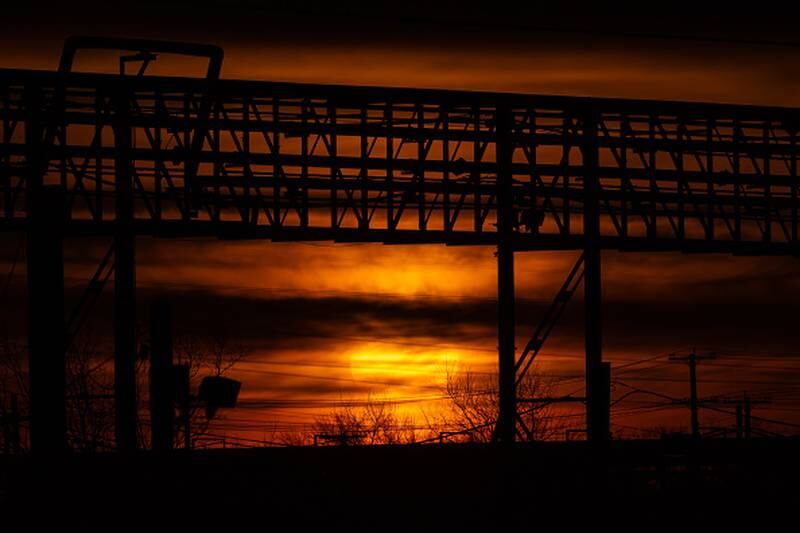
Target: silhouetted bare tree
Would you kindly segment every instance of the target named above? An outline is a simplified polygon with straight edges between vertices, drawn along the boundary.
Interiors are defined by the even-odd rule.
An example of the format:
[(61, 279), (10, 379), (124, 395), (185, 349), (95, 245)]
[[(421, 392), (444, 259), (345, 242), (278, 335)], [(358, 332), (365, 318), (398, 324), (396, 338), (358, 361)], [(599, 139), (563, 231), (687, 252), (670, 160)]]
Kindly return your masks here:
[(174, 347), (177, 363), (190, 365), (192, 379), (198, 378), (200, 374), (204, 370), (218, 376), (225, 374), (237, 363), (247, 355), (248, 351), (243, 344), (232, 340), (224, 329), (219, 329), (204, 336), (180, 334), (176, 336)]
[[(445, 403), (442, 409), (428, 416), (428, 426), (445, 437), (459, 441), (478, 442), (491, 442), (499, 412), (499, 397), (497, 376), (493, 374), (480, 374), (468, 370), (460, 372), (448, 371), (444, 387)], [(553, 403), (543, 402), (518, 405), (518, 411), (530, 433), (520, 429), (519, 437), (523, 440), (549, 440), (562, 436), (566, 426), (555, 414)], [(532, 368), (517, 388), (517, 397), (531, 399), (543, 399), (551, 396), (555, 391), (557, 380)]]
[(383, 401), (375, 400), (370, 397), (364, 402), (347, 403), (333, 410), (328, 414), (317, 418), (312, 427), (316, 440), (341, 445), (385, 445), (414, 443), (416, 439), (416, 434), (411, 417), (397, 415), (396, 405), (389, 401)]
[(67, 353), (67, 384), (67, 419), (68, 441), (75, 451), (91, 452), (106, 451), (113, 449), (114, 434), (113, 387), (113, 357), (103, 357), (89, 339), (83, 338), (73, 343)]
[(0, 428), (1, 450), (9, 452), (25, 450), (27, 441), (24, 424), (21, 423), (20, 414), (27, 412), (28, 398), (27, 373), (25, 369), (24, 348), (21, 344), (11, 339), (5, 330), (0, 340), (0, 419), (2, 423)]
[[(67, 442), (73, 450), (87, 452), (107, 450), (113, 447), (114, 427), (112, 394), (113, 390), (113, 358), (103, 357), (96, 345), (88, 334), (74, 340), (69, 346), (66, 354), (67, 432)], [(11, 395), (16, 396), (20, 412), (24, 415), (28, 413), (29, 399), (29, 386), (26, 359), (26, 348), (22, 343), (12, 341), (6, 335), (0, 343), (0, 403), (6, 406)], [(22, 438), (21, 443), (22, 449), (26, 448), (26, 439)]]
[[(114, 445), (113, 373), (113, 356), (107, 356), (98, 347), (98, 343), (89, 330), (69, 343), (66, 359), (67, 419), (68, 443), (74, 451), (97, 452), (111, 450)], [(202, 375), (209, 374), (217, 376), (225, 374), (246, 355), (247, 350), (224, 335), (218, 334), (204, 337), (178, 337), (175, 348), (177, 363), (190, 365), (191, 389), (196, 390)], [(20, 413), (24, 415), (28, 413), (29, 391), (25, 344), (14, 341), (5, 333), (0, 340), (0, 414), (10, 412), (11, 396), (16, 397)], [(141, 358), (137, 363), (137, 384), (140, 415), (139, 440), (141, 446), (146, 447), (150, 441), (146, 423), (148, 409), (147, 362)], [(203, 410), (194, 402), (189, 405), (191, 421), (190, 425), (193, 440), (208, 434), (209, 422), (203, 414)], [(23, 428), (23, 437), (20, 442), (24, 451), (27, 444)], [(7, 431), (0, 431), (0, 439), (6, 439)], [(7, 448), (4, 441), (0, 449)], [(145, 338), (141, 332), (138, 338)]]

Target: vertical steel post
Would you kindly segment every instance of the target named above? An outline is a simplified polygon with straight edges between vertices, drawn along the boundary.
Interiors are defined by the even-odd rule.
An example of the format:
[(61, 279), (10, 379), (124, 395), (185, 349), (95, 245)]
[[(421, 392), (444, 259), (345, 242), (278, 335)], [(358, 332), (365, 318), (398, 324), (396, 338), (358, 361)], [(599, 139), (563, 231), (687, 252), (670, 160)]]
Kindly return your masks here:
[(583, 129), (584, 141), (582, 145), (584, 199), (584, 257), (585, 261), (584, 288), (585, 334), (586, 423), (588, 440), (597, 444), (609, 439), (609, 403), (603, 389), (609, 385), (605, 383), (602, 358), (601, 293), (601, 261), (599, 205), (600, 187), (598, 170), (597, 118), (594, 111), (590, 109), (585, 111), (583, 119)]
[(25, 128), (26, 157), (27, 239), (28, 333), (30, 400), (30, 442), (32, 452), (37, 455), (56, 455), (67, 451), (66, 383), (66, 329), (64, 317), (64, 279), (62, 239), (66, 205), (63, 187), (45, 187), (44, 181), (47, 159), (42, 112), (43, 96), (40, 89), (30, 86), (24, 93), (26, 111)]
[(137, 448), (136, 358), (135, 249), (135, 240), (133, 226), (133, 193), (131, 169), (131, 156), (132, 138), (130, 120), (130, 94), (121, 90), (114, 95), (114, 121), (116, 190), (115, 195), (115, 232), (114, 236), (115, 256), (114, 320), (115, 364), (114, 393), (115, 402), (116, 442), (118, 451), (129, 452)]
[(66, 332), (64, 316), (64, 281), (62, 235), (66, 202), (63, 190), (60, 186), (44, 187), (40, 183), (30, 189), (27, 244), (28, 320), (29, 373), (30, 387), (30, 440), (32, 452), (37, 455), (56, 455), (67, 451), (66, 382)]
[(512, 170), (511, 166), (513, 151), (511, 135), (512, 131), (512, 121), (510, 111), (506, 106), (502, 105), (497, 107), (496, 124), (497, 200), (497, 221), (498, 241), (497, 250), (498, 272), (498, 333), (499, 367), (499, 411), (497, 427), (497, 439), (504, 444), (514, 444), (516, 423), (515, 348), (515, 304), (513, 232), (514, 220), (512, 189)]

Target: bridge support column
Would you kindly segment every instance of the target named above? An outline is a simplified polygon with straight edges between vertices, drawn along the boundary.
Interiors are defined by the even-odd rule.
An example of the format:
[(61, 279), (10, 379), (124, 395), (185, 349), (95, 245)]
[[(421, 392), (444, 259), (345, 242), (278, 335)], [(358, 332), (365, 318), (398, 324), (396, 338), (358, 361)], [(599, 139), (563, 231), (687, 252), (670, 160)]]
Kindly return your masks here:
[(64, 276), (62, 238), (65, 208), (65, 197), (62, 187), (40, 187), (30, 188), (27, 248), (28, 317), (29, 377), (30, 383), (30, 444), (33, 455), (58, 455), (67, 452), (66, 381), (66, 332), (64, 314)]
[(511, 141), (512, 120), (509, 108), (499, 107), (497, 111), (497, 177), (498, 185), (497, 206), (497, 217), (498, 243), (497, 250), (498, 272), (498, 344), (499, 366), (499, 409), (496, 438), (501, 444), (510, 445), (515, 441), (516, 425), (515, 310), (514, 252), (513, 233), (514, 219), (512, 191), (512, 173), (511, 164), (513, 153)]
[(114, 130), (116, 155), (115, 164), (116, 183), (115, 206), (116, 225), (114, 239), (114, 280), (114, 325), (115, 371), (114, 384), (116, 445), (119, 452), (128, 452), (135, 450), (137, 445), (136, 357), (137, 353), (136, 334), (135, 271), (135, 239), (133, 227), (133, 196), (131, 168), (131, 132), (129, 118), (129, 98), (124, 93), (115, 96), (114, 107), (115, 113)]
[(584, 190), (585, 195), (584, 218), (584, 237), (585, 241), (584, 260), (585, 358), (586, 413), (587, 439), (594, 443), (603, 443), (610, 438), (609, 369), (602, 361), (602, 336), (601, 257), (599, 205), (600, 186), (598, 172), (597, 122), (593, 111), (587, 110), (584, 119), (584, 143), (582, 147)]
[(499, 413), (497, 427), (497, 439), (504, 444), (513, 443), (515, 439), (516, 417), (515, 326), (515, 295), (514, 272), (514, 255), (512, 247), (506, 243), (502, 243), (497, 247), (498, 287), (498, 344), (499, 366)]
[(66, 404), (66, 328), (64, 314), (64, 294), (63, 235), (66, 207), (64, 189), (59, 186), (44, 186), (44, 173), (47, 163), (45, 129), (42, 115), (43, 99), (41, 89), (35, 86), (25, 88), (24, 98), (26, 111), (25, 126), (26, 162), (27, 234), (28, 338), (28, 361), (30, 396), (30, 444), (33, 455), (52, 456), (64, 454), (68, 450)]

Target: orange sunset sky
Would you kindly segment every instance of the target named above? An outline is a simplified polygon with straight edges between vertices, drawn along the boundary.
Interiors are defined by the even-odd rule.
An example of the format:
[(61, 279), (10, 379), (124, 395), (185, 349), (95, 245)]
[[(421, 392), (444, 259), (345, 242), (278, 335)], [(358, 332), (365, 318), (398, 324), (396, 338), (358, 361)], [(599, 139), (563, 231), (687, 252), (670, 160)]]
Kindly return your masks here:
[[(224, 46), (223, 78), (436, 88), (800, 106), (800, 47), (753, 44), (768, 39), (781, 41), (781, 21), (706, 20), (690, 21), (674, 16), (655, 22), (644, 17), (601, 17), (598, 26), (588, 16), (570, 18), (554, 12), (535, 17), (525, 8), (518, 14), (483, 13), (455, 5), (425, 10), (418, 1), (396, 8), (324, 8), (321, 3), (301, 2), (293, 9), (257, 9), (243, 1), (225, 12), (205, 6), (181, 21), (180, 4), (148, 3), (69, 13), (64, 5), (43, 20), (23, 9), (15, 22), (6, 17), (0, 36), (0, 68), (56, 69), (63, 38), (76, 33), (197, 41)], [(230, 374), (243, 382), (242, 409), (228, 411), (211, 427), (215, 433), (254, 439), (272, 439), (278, 432), (300, 430), (339, 402), (370, 397), (393, 400), (420, 425), (439, 408), (446, 372), (495, 372), (495, 259), (489, 247), (397, 246), (313, 243), (228, 242), (139, 238), (137, 271), (142, 313), (153, 294), (168, 294), (175, 303), (177, 331), (186, 336), (221, 331), (245, 345), (249, 353)], [(800, 269), (795, 259), (605, 252), (604, 257), (604, 356), (616, 366), (648, 358), (653, 361), (614, 373), (621, 382), (679, 398), (688, 396), (686, 366), (667, 362), (667, 353), (694, 348), (720, 353), (718, 359), (700, 367), (700, 396), (752, 394), (773, 400), (756, 413), (766, 418), (800, 423), (800, 357), (797, 324)], [(523, 346), (578, 255), (571, 252), (537, 252), (517, 256), (518, 346)], [(583, 360), (582, 312), (579, 299), (573, 302), (540, 355), (540, 370), (561, 379), (559, 393), (581, 393)], [(647, 399), (618, 406), (612, 413), (615, 435), (633, 434), (662, 425), (686, 429), (690, 417), (686, 408), (648, 409)], [(70, 239), (67, 244), (67, 286), (74, 299), (105, 251), (103, 241)], [(24, 305), (24, 268), (19, 268), (4, 306), (16, 325)], [(19, 235), (0, 234), (0, 272), (7, 272), (18, 251)], [(700, 422), (707, 426), (732, 426), (730, 414), (704, 411)], [(84, 57), (78, 67), (100, 70), (103, 57)], [(191, 76), (192, 66), (163, 63), (159, 68)], [(101, 311), (93, 318), (97, 332), (111, 330)], [(580, 424), (579, 410), (563, 410)], [(762, 422), (765, 429), (781, 431), (787, 428)], [(618, 383), (615, 398), (631, 390)], [(693, 41), (665, 36), (697, 36)]]

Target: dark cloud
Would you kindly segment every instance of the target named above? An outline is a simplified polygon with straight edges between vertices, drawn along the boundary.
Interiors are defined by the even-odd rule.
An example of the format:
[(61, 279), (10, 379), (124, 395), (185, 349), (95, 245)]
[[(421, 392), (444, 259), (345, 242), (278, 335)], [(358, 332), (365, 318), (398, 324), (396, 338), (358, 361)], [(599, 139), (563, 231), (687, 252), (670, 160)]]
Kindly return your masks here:
[[(424, 299), (351, 296), (259, 298), (189, 290), (140, 288), (138, 295), (139, 317), (143, 333), (146, 329), (150, 301), (164, 297), (173, 303), (176, 329), (179, 334), (206, 338), (223, 336), (262, 351), (284, 354), (292, 351), (301, 362), (307, 353), (327, 349), (340, 350), (349, 345), (367, 342), (397, 343), (415, 349), (458, 346), (485, 350), (489, 359), (495, 343), (496, 305), (487, 299), (446, 300), (439, 302)], [(797, 306), (790, 302), (698, 302), (687, 292), (681, 301), (606, 302), (603, 309), (606, 347), (609, 353), (644, 356), (694, 345), (711, 347), (719, 350), (790, 351), (800, 342), (800, 331), (795, 327)], [(553, 332), (553, 341), (544, 351), (580, 352), (582, 348), (583, 311), (579, 293)], [(521, 300), (517, 307), (519, 343), (532, 333), (546, 309), (547, 301)], [(103, 338), (112, 331), (111, 286), (93, 310), (86, 329)], [(18, 286), (10, 291), (4, 308), (10, 316), (3, 322), (16, 333), (24, 333), (26, 303), (23, 288)], [(71, 288), (67, 294), (68, 309), (78, 300), (79, 288)]]

